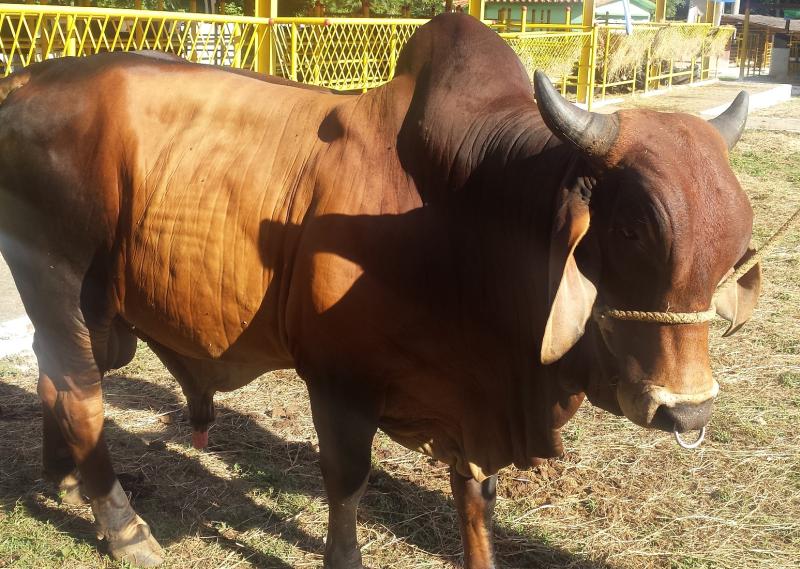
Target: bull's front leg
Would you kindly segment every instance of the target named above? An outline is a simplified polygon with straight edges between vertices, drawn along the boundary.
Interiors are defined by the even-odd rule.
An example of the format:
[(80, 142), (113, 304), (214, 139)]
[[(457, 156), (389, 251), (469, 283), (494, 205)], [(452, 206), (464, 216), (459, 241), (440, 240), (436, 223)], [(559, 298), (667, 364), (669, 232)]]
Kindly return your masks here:
[[(72, 358), (48, 350), (38, 337), (35, 348), (40, 367), (38, 390), (44, 409), (45, 453), (56, 453), (45, 458), (45, 468), (62, 481), (70, 464), (61, 445), (65, 445), (80, 474), (82, 491), (89, 499), (95, 519), (98, 536), (107, 540), (110, 553), (115, 558), (143, 567), (155, 566), (163, 562), (162, 550), (150, 533), (148, 525), (136, 515), (116, 477), (103, 435), (103, 405), (99, 371), (92, 365), (77, 373), (58, 372)], [(57, 426), (60, 436), (52, 430)]]
[(377, 406), (363, 393), (352, 393), (345, 387), (332, 383), (313, 386), (309, 383), (309, 391), (315, 428), (318, 434), (320, 451), (320, 465), (329, 505), (329, 521), (324, 558), (324, 569), (363, 569), (362, 560), (357, 541), (357, 507), (366, 487), (371, 467), (371, 451), (372, 441), (377, 430)]
[(450, 474), (451, 487), (459, 517), (459, 523), (464, 551), (464, 569), (491, 569), (495, 567), (494, 560), (493, 537), (493, 512), (496, 500), (496, 475), (491, 476), (481, 483), (477, 482), (474, 478), (465, 478), (451, 467)]

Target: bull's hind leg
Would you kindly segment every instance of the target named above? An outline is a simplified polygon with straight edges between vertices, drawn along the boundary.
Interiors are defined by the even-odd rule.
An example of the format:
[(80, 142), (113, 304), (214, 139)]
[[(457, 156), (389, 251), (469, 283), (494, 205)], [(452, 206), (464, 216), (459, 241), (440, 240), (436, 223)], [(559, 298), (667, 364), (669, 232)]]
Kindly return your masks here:
[[(29, 247), (26, 255), (9, 254), (8, 248), (4, 251), (24, 304), (34, 326), (34, 349), (39, 365), (38, 392), (43, 406), (45, 467), (62, 484), (67, 481), (73, 464), (77, 466), (83, 493), (89, 498), (99, 536), (107, 540), (111, 556), (141, 566), (153, 566), (162, 562), (162, 552), (157, 542), (151, 537), (149, 527), (133, 510), (115, 475), (103, 433), (102, 370), (112, 359), (119, 363), (123, 350), (111, 355), (107, 351), (112, 322), (109, 316), (102, 325), (93, 317), (91, 331), (84, 314), (100, 312), (88, 307), (81, 293), (87, 289), (85, 271), (75, 270), (64, 257), (41, 253)], [(35, 265), (42, 259), (47, 259), (49, 271)]]
[[(54, 318), (45, 322), (33, 322), (36, 330), (34, 347), (40, 369), (38, 389), (45, 411), (59, 428), (65, 444), (69, 450), (80, 474), (82, 491), (89, 499), (94, 515), (98, 536), (107, 540), (110, 553), (114, 558), (127, 561), (139, 566), (154, 566), (162, 561), (162, 550), (150, 534), (149, 527), (133, 510), (115, 475), (103, 433), (103, 405), (100, 372), (91, 356), (91, 349), (88, 330), (69, 330), (52, 324), (59, 318)], [(65, 315), (73, 324), (79, 319)]]
[[(58, 491), (63, 503), (75, 505), (84, 504), (79, 473), (70, 448), (61, 431), (57, 418), (48, 405), (43, 404), (42, 454), (43, 474), (44, 478), (53, 484)], [(132, 360), (136, 349), (136, 338), (121, 320), (115, 319), (109, 334), (106, 364), (101, 372), (125, 366)]]

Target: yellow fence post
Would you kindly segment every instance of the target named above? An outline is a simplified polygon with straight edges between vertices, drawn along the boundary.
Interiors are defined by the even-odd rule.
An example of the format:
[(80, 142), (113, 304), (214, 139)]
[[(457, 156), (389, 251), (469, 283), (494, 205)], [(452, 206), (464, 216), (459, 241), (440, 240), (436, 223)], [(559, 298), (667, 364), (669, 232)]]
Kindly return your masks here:
[[(257, 72), (273, 75), (275, 71), (274, 51), (273, 49), (274, 35), (271, 22), (259, 35), (257, 41), (259, 45), (257, 59), (255, 68)], [(273, 19), (277, 17), (277, 0), (256, 0), (255, 7), (256, 17)]]
[[(134, 25), (134, 44), (136, 47), (136, 49), (141, 49), (142, 45), (142, 32), (141, 23), (137, 16)], [(134, 0), (134, 10), (142, 10), (142, 0)]]
[(582, 25), (585, 29), (590, 28), (594, 31), (591, 36), (591, 41), (589, 45), (584, 45), (581, 54), (578, 72), (577, 99), (580, 102), (589, 104), (591, 98), (589, 94), (593, 88), (591, 81), (593, 74), (592, 63), (593, 59), (593, 53), (596, 48), (596, 35), (594, 32), (595, 27), (593, 22), (595, 5), (594, 0), (585, 0), (583, 5), (582, 20)]
[(745, 75), (749, 46), (748, 47), (749, 37), (750, 8), (745, 9), (745, 16), (742, 31), (742, 36), (739, 49), (740, 63), (739, 79), (744, 79)]
[(524, 33), (526, 31), (527, 17), (527, 6), (523, 5), (521, 8), (520, 29), (520, 32)]
[(242, 51), (243, 37), (241, 25), (242, 24), (236, 23), (233, 26), (233, 37), (232, 37), (234, 49), (233, 67), (238, 68), (242, 68)]
[(485, 17), (485, 7), (484, 0), (469, 0), (469, 14), (474, 17), (482, 21)]
[(656, 0), (656, 8), (654, 18), (654, 22), (661, 22), (665, 21), (666, 4), (666, 0)]
[(290, 77), (293, 81), (297, 81), (297, 63), (298, 59), (297, 46), (297, 24), (293, 23), (291, 24), (290, 43)]
[(389, 56), (389, 70), (387, 80), (391, 80), (393, 77), (395, 72), (397, 57), (397, 28), (395, 24), (392, 24), (390, 30), (390, 43), (389, 47), (390, 51)]
[(591, 49), (590, 54), (588, 83), (587, 98), (586, 102), (587, 106), (587, 110), (591, 111), (593, 106), (595, 81), (596, 65), (597, 43), (597, 26), (592, 25), (591, 34)]
[(601, 97), (604, 101), (606, 93), (608, 78), (608, 71), (611, 37), (611, 27), (607, 23), (605, 26), (605, 35), (603, 59), (603, 66), (602, 89)]
[(65, 35), (65, 49), (64, 56), (77, 56), (77, 40), (75, 36), (76, 32), (76, 19), (75, 15), (67, 15), (67, 29)]
[(570, 26), (571, 22), (571, 8), (572, 7), (568, 6), (565, 9), (565, 24)]

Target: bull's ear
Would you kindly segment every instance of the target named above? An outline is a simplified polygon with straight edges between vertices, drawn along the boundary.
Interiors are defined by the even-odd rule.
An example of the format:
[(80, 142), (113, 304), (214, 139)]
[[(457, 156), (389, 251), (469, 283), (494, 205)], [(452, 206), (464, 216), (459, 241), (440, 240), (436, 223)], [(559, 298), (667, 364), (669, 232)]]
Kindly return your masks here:
[[(738, 331), (751, 316), (753, 311), (756, 306), (761, 286), (761, 268), (758, 262), (736, 282), (730, 284), (720, 291), (719, 295), (714, 299), (718, 315), (729, 321), (730, 325), (723, 336), (727, 337)], [(755, 252), (751, 247), (736, 266), (738, 266), (750, 259)]]
[(556, 205), (549, 252), (549, 288), (550, 310), (543, 337), (541, 352), (541, 362), (546, 365), (555, 362), (574, 346), (584, 333), (585, 325), (591, 314), (596, 295), (596, 290), (593, 284), (580, 270), (576, 262), (574, 254), (576, 248), (588, 230), (590, 218), (588, 203), (588, 195), (593, 181), (583, 178), (578, 178), (561, 189)]

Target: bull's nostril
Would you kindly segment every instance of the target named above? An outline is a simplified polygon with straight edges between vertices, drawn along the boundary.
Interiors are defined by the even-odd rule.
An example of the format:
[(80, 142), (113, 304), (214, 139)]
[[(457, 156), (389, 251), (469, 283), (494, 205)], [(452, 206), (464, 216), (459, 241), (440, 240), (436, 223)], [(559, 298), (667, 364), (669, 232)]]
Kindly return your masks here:
[(658, 408), (650, 426), (669, 432), (676, 431), (680, 433), (688, 431), (698, 430), (707, 424), (710, 418), (713, 405), (713, 399), (711, 399), (699, 404), (680, 404), (673, 407), (668, 407), (663, 405)]

